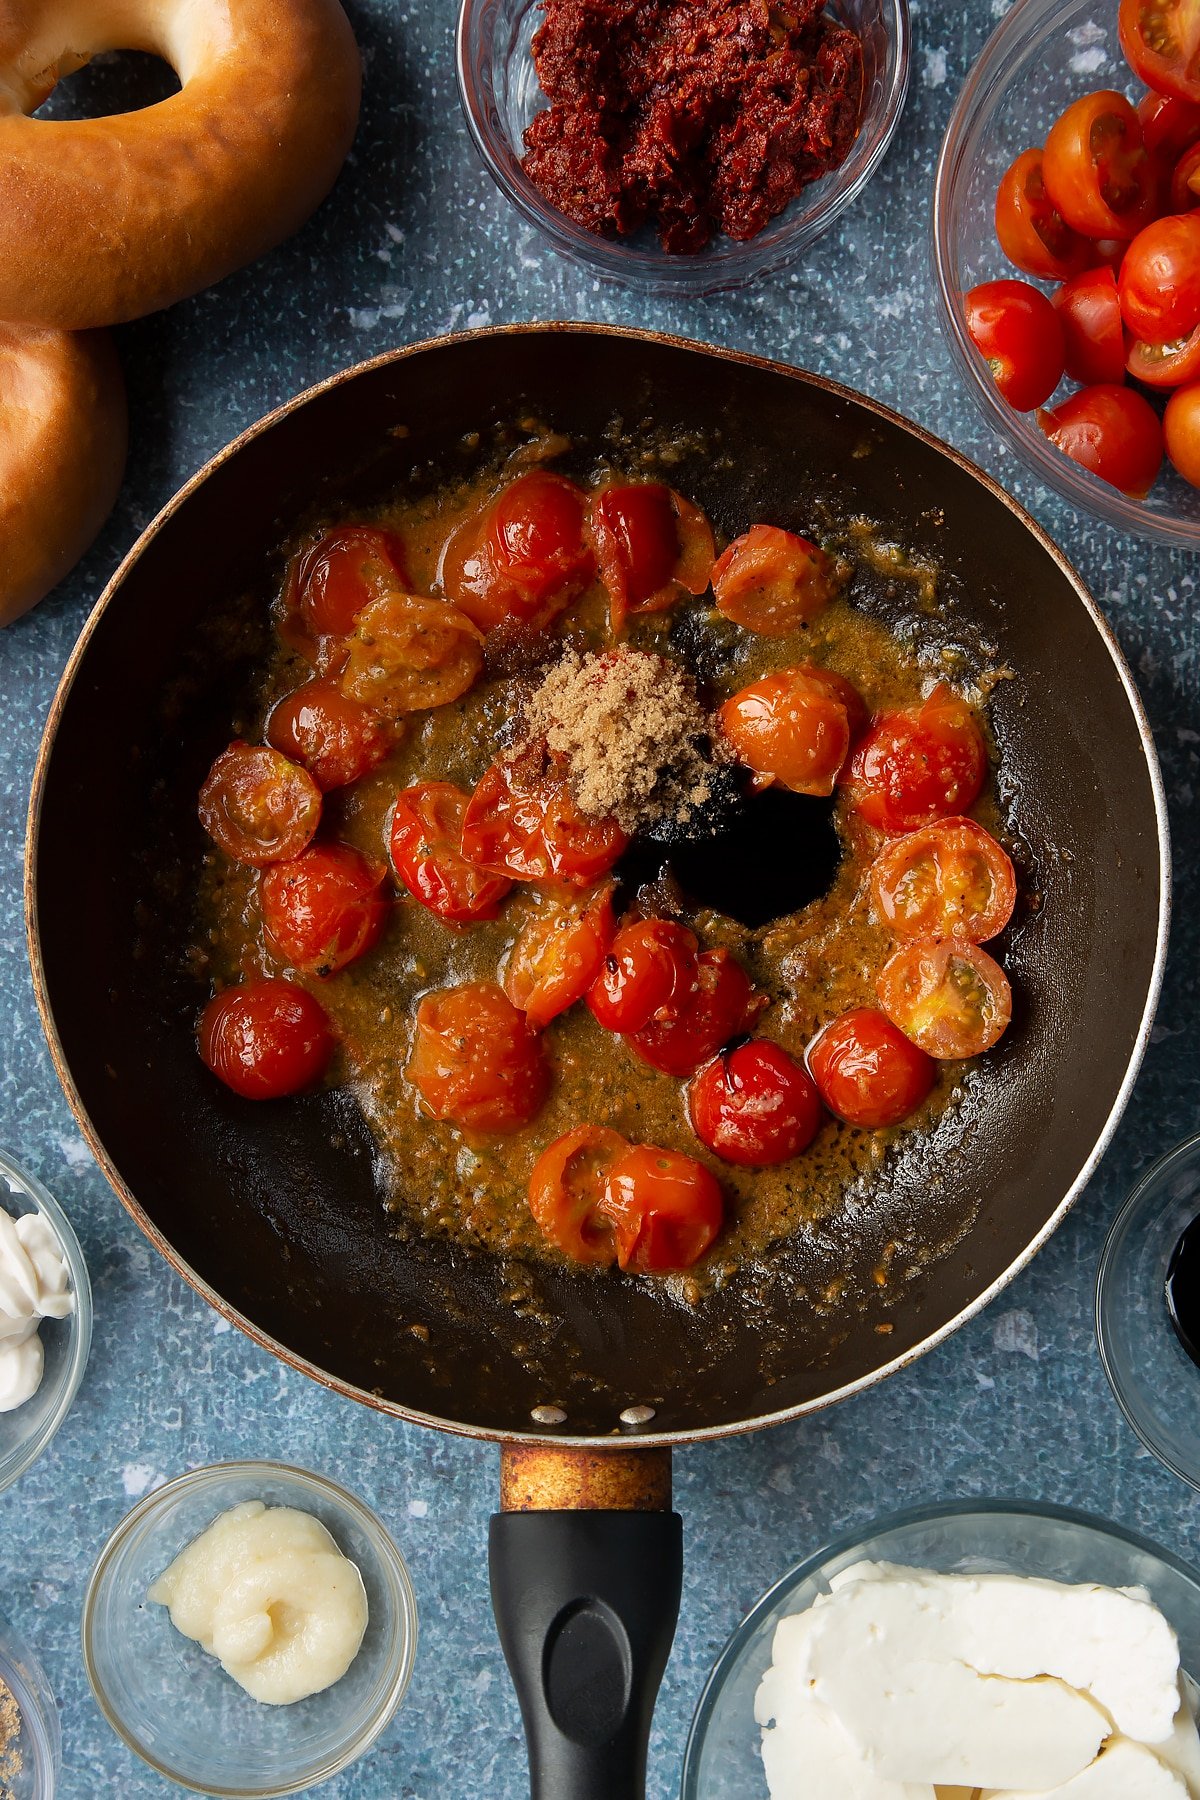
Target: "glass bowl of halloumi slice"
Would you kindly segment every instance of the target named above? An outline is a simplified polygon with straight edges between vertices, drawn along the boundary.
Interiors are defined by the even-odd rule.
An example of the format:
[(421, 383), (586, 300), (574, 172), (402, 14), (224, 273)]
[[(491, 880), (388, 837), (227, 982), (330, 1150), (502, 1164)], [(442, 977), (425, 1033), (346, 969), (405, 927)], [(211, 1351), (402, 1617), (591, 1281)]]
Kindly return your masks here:
[(750, 1612), (718, 1658), (697, 1707), (685, 1758), (681, 1800), (1034, 1800), (1200, 1800), (1200, 1690), (1190, 1672), (1200, 1675), (1200, 1572), (1133, 1533), (1069, 1509), (997, 1501), (910, 1510), (831, 1546), (791, 1570)]

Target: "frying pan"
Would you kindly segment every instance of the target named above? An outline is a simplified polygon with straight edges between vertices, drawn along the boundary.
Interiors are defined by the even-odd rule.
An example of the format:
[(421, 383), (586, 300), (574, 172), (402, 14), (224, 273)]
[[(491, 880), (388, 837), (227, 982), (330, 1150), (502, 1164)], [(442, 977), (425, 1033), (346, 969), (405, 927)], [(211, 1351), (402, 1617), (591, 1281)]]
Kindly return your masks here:
[[(404, 1418), (502, 1442), (502, 1512), (492, 1523), (493, 1596), (529, 1730), (535, 1796), (615, 1800), (643, 1792), (646, 1733), (679, 1602), (680, 1523), (670, 1511), (669, 1446), (792, 1418), (879, 1380), (935, 1344), (987, 1302), (1043, 1244), (1097, 1164), (1128, 1095), (1148, 1034), (1166, 944), (1168, 851), (1161, 779), (1144, 713), (1115, 641), (1077, 576), (1041, 531), (992, 481), (926, 433), (839, 385), (763, 361), (651, 334), (556, 324), (487, 331), (415, 346), (335, 377), (250, 429), (191, 482), (138, 541), (88, 622), (56, 695), (34, 781), (27, 872), (27, 914), (37, 998), (60, 1078), (87, 1138), (119, 1197), (159, 1250), (215, 1307), (266, 1347), (337, 1390)], [(1002, 947), (1019, 1000), (1013, 1028), (931, 1140), (909, 1142), (825, 1224), (804, 1229), (691, 1308), (636, 1280), (508, 1263), (405, 1228), (379, 1204), (369, 1133), (345, 1092), (250, 1107), (214, 1084), (196, 1058), (192, 1028), (202, 993), (179, 957), (201, 843), (194, 796), (267, 644), (266, 607), (279, 542), (301, 522), (467, 472), (504, 428), (532, 416), (571, 437), (578, 457), (602, 453), (613, 433), (674, 445), (674, 479), (730, 536), (760, 517), (800, 530), (846, 531), (863, 516), (898, 550), (861, 573), (857, 601), (923, 641), (1002, 671), (991, 705), (1008, 824), (1025, 851), (1025, 891), (1040, 898)], [(940, 571), (941, 615), (930, 620), (913, 577), (932, 564)]]

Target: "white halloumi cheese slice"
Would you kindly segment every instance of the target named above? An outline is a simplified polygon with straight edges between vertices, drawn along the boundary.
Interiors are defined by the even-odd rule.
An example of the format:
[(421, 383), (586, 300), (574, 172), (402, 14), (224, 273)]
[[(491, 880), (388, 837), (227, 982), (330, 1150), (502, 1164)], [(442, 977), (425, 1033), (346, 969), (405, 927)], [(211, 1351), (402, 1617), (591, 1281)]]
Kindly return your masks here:
[(771, 1667), (761, 1681), (755, 1701), (756, 1718), (762, 1726), (762, 1755), (772, 1800), (864, 1800), (936, 1800), (935, 1789), (929, 1784), (895, 1782), (874, 1771), (831, 1711), (809, 1695), (796, 1691), (777, 1667)]
[(1184, 1670), (1180, 1677), (1182, 1700), (1174, 1721), (1172, 1733), (1165, 1743), (1154, 1745), (1155, 1752), (1163, 1763), (1183, 1780), (1190, 1800), (1200, 1800), (1200, 1735), (1196, 1722), (1200, 1714), (1200, 1689)]
[(984, 1788), (981, 1800), (1186, 1800), (1188, 1786), (1150, 1748), (1122, 1737), (1114, 1737), (1089, 1767), (1065, 1783), (1050, 1789), (1038, 1791)]

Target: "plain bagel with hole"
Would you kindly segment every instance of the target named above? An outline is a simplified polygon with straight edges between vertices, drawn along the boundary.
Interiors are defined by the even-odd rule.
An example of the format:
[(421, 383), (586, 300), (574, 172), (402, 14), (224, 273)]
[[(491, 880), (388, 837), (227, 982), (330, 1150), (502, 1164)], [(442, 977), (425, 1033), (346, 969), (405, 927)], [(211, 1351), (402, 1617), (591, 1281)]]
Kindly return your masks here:
[[(127, 321), (194, 294), (261, 256), (300, 227), (332, 187), (354, 137), (360, 100), (361, 64), (353, 33), (337, 0), (0, 0), (0, 319), (76, 330)], [(177, 73), (181, 91), (140, 111), (94, 119), (55, 121), (29, 117), (61, 80), (103, 51), (140, 50), (161, 56)]]
[(107, 333), (72, 334), (56, 331), (0, 325), (0, 625), (5, 625), (36, 604), (69, 572), (95, 537), (116, 500), (124, 469), (127, 435), (125, 387), (115, 350)]

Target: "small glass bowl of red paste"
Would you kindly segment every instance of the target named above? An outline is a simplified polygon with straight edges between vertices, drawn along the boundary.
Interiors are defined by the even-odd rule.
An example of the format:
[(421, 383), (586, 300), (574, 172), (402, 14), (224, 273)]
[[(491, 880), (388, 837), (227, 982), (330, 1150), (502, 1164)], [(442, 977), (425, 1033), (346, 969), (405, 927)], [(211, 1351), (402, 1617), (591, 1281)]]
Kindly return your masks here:
[[(533, 38), (547, 20), (539, 0), (462, 0), (457, 39), (460, 96), (470, 132), (490, 174), (515, 207), (561, 253), (612, 279), (659, 293), (704, 293), (741, 285), (790, 262), (822, 234), (859, 194), (886, 153), (903, 108), (910, 70), (908, 0), (800, 0), (804, 44), (813, 46), (820, 67), (814, 75), (832, 102), (824, 109), (780, 108), (769, 67), (750, 68), (746, 89), (721, 116), (706, 105), (704, 68), (692, 63), (676, 88), (663, 83), (660, 43), (652, 34), (679, 28), (679, 0), (555, 0), (554, 42), (540, 44), (543, 72), (555, 87), (555, 122), (542, 118), (550, 104), (535, 67)], [(613, 157), (600, 152), (627, 119), (646, 125), (652, 107), (639, 99), (638, 83), (654, 84), (652, 130), (639, 136), (635, 179), (613, 183)], [(793, 167), (815, 174), (775, 213), (782, 194), (763, 141), (808, 130), (809, 136)], [(715, 39), (755, 16), (749, 7), (731, 9), (730, 0), (690, 0), (699, 26)], [(796, 14), (768, 0), (762, 9), (772, 35), (791, 39)], [(677, 154), (698, 112), (705, 119), (697, 154), (690, 159)], [(845, 118), (861, 55), (857, 126)], [(713, 79), (730, 82), (730, 60), (712, 57)], [(684, 161), (695, 188), (681, 196), (678, 175)], [(635, 91), (613, 94), (614, 66)], [(622, 139), (618, 165), (629, 174), (629, 139)], [(716, 132), (724, 133), (719, 152), (705, 150)], [(822, 175), (814, 172), (844, 148), (839, 160)], [(836, 105), (841, 84), (848, 89), (846, 104)], [(536, 117), (531, 154), (525, 136)], [(742, 235), (726, 235), (721, 219)]]

